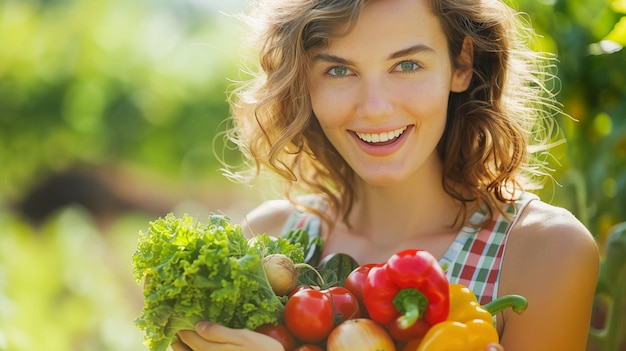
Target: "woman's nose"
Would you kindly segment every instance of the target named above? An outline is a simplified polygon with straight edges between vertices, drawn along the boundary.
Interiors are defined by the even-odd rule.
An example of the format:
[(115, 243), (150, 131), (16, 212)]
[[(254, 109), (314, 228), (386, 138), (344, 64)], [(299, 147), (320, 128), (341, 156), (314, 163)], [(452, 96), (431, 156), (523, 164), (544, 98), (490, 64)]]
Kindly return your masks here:
[(384, 80), (379, 78), (374, 78), (370, 79), (363, 79), (359, 91), (359, 95), (356, 114), (360, 117), (365, 118), (385, 118), (391, 115), (393, 109), (393, 105), (390, 96), (390, 90), (386, 86)]

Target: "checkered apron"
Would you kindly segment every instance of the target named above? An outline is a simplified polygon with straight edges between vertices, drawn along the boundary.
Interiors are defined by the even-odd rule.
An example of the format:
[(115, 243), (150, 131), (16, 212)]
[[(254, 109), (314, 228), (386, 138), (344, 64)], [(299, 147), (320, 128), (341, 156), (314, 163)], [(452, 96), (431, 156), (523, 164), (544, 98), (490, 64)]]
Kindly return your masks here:
[[(497, 297), (501, 266), (509, 233), (514, 226), (520, 214), (528, 203), (537, 197), (529, 193), (525, 193), (515, 202), (507, 205), (505, 209), (506, 216), (500, 213), (494, 213), (494, 217), (491, 222), (481, 227), (467, 226), (462, 229), (439, 262), (442, 267), (446, 267), (447, 277), (450, 283), (459, 283), (464, 285), (474, 292), (481, 304), (485, 304)], [(470, 223), (482, 223), (486, 215), (486, 210), (482, 209), (473, 214)]]

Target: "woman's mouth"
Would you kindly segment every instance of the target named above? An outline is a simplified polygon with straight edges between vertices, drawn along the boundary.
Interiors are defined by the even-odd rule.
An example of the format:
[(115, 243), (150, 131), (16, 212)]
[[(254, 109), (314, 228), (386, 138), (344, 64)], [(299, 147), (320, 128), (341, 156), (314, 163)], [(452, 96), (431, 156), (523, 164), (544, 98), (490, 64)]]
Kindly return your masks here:
[(408, 126), (404, 127), (390, 131), (378, 133), (369, 133), (355, 132), (355, 133), (359, 139), (369, 144), (376, 145), (384, 145), (392, 143), (397, 139), (407, 130)]

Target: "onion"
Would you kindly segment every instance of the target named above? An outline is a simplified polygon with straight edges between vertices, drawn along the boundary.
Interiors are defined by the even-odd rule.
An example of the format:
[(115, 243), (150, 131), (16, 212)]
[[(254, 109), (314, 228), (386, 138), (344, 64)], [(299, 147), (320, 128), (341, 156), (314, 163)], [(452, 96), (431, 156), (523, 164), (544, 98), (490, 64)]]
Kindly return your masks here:
[(283, 254), (272, 254), (263, 258), (264, 269), (269, 283), (276, 295), (280, 296), (284, 296), (290, 293), (296, 287), (298, 275), (296, 267), (291, 259), (287, 256)]
[(370, 319), (361, 318), (350, 319), (340, 324), (331, 331), (327, 341), (327, 351), (396, 351), (395, 345), (392, 339), (385, 329), (381, 325)]

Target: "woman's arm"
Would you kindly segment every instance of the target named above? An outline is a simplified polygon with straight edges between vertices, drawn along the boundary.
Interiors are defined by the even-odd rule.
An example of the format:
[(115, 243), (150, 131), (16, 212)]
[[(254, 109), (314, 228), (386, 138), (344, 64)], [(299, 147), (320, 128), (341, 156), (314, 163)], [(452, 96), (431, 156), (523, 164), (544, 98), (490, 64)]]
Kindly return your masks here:
[(585, 350), (590, 324), (590, 319), (594, 294), (599, 271), (599, 255), (596, 242), (586, 228), (569, 212), (538, 201), (533, 201), (511, 234), (504, 260), (499, 295), (518, 294), (527, 298), (529, 303), (527, 310), (520, 316), (508, 310), (503, 317), (503, 329), (501, 343), (506, 351), (527, 350), (541, 351), (566, 350), (570, 351)]

